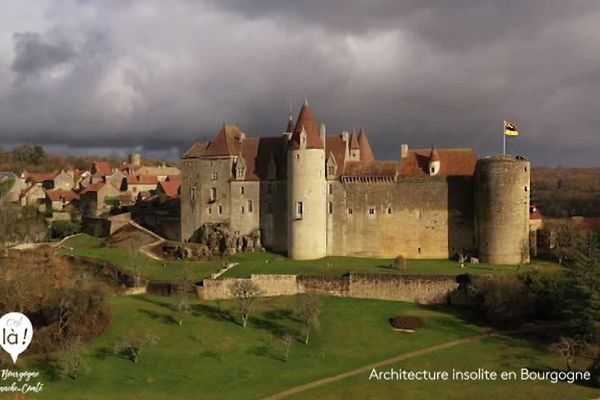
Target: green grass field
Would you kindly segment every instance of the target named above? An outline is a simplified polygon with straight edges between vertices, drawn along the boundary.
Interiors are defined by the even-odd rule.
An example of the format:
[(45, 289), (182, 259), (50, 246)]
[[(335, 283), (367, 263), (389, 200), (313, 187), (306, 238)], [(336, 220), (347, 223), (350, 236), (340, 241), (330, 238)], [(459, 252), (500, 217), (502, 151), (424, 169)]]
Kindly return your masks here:
[[(239, 278), (248, 277), (252, 274), (291, 274), (314, 275), (341, 275), (351, 272), (372, 273), (457, 275), (466, 273), (473, 274), (516, 273), (538, 270), (550, 271), (561, 269), (557, 264), (534, 260), (531, 264), (521, 265), (466, 264), (465, 268), (460, 268), (457, 262), (449, 260), (407, 260), (407, 268), (403, 270), (392, 268), (392, 259), (386, 259), (347, 257), (326, 257), (321, 259), (304, 261), (293, 260), (278, 254), (265, 252), (235, 254), (226, 261), (239, 263), (224, 274), (222, 278)], [(82, 234), (69, 239), (64, 244), (64, 253), (100, 259), (125, 270), (131, 270), (130, 251), (125, 249), (100, 247), (104, 239)], [(155, 260), (143, 254), (138, 254), (144, 265), (143, 273), (146, 278), (162, 280), (174, 280), (181, 276), (182, 269), (188, 266), (194, 270), (196, 279), (205, 278), (222, 267), (223, 263), (218, 261), (166, 261)]]
[[(45, 391), (38, 398), (120, 399), (133, 398), (156, 399), (180, 398), (225, 399), (248, 399), (259, 398), (287, 388), (399, 354), (457, 338), (481, 332), (481, 328), (464, 320), (458, 315), (447, 314), (443, 311), (408, 303), (328, 297), (324, 298), (320, 329), (313, 336), (309, 345), (293, 340), (288, 362), (282, 360), (281, 340), (275, 336), (285, 331), (299, 339), (299, 324), (290, 313), (296, 297), (261, 298), (259, 307), (245, 329), (240, 326), (231, 301), (215, 302), (197, 302), (193, 304), (194, 313), (184, 320), (182, 327), (171, 320), (170, 298), (150, 296), (120, 297), (110, 299), (113, 312), (113, 323), (102, 335), (88, 345), (86, 349), (88, 369), (78, 380), (53, 378), (49, 372), (44, 375)], [(124, 334), (130, 332), (140, 333), (151, 332), (160, 338), (157, 346), (148, 348), (137, 364), (112, 354), (113, 345)], [(389, 326), (388, 318), (399, 313), (416, 313), (428, 317), (425, 327), (415, 334), (405, 334), (393, 331)], [(35, 368), (35, 360), (29, 360), (28, 368)], [(230, 312), (236, 320), (231, 321)]]
[(315, 275), (342, 275), (349, 272), (375, 273), (416, 274), (428, 274), (457, 275), (466, 273), (475, 274), (506, 273), (515, 273), (536, 270), (556, 270), (560, 268), (555, 264), (542, 261), (534, 261), (530, 264), (518, 266), (512, 265), (466, 264), (466, 268), (461, 268), (457, 262), (449, 260), (420, 260), (415, 259), (407, 260), (407, 269), (399, 270), (391, 267), (393, 259), (383, 259), (348, 257), (327, 257), (318, 260), (302, 261), (294, 260), (272, 253), (264, 252), (262, 253), (253, 253), (239, 254), (232, 257), (232, 261), (239, 262), (239, 264), (225, 273), (222, 277), (248, 277), (252, 274), (292, 274)]
[(142, 274), (145, 278), (157, 280), (175, 281), (182, 276), (182, 272), (185, 268), (189, 268), (193, 273), (194, 278), (198, 280), (206, 278), (223, 267), (220, 262), (187, 261), (175, 260), (157, 260), (137, 251), (134, 258), (132, 256), (131, 251), (127, 249), (111, 247), (100, 247), (104, 239), (82, 234), (69, 239), (63, 243), (63, 253), (66, 254), (87, 257), (97, 259), (108, 262), (125, 271), (132, 272), (132, 260), (134, 259), (142, 265)]
[[(572, 384), (561, 382), (554, 384), (547, 381), (524, 381), (520, 379), (520, 368), (527, 368), (533, 370), (565, 369), (565, 364), (557, 355), (548, 352), (545, 346), (536, 346), (524, 340), (502, 336), (487, 338), (437, 352), (432, 355), (420, 356), (410, 360), (393, 364), (379, 370), (384, 371), (390, 368), (417, 371), (425, 369), (432, 371), (449, 371), (453, 368), (464, 371), (471, 371), (483, 368), (499, 372), (506, 371), (516, 371), (518, 379), (509, 381), (480, 381), (472, 382), (456, 380), (431, 382), (401, 381), (369, 381), (369, 374), (362, 374), (335, 382), (288, 397), (291, 400), (302, 400), (317, 399), (324, 400), (353, 399), (370, 400), (393, 399), (418, 399), (477, 400), (481, 399), (492, 400), (512, 400), (545, 399), (578, 400), (597, 399), (600, 395), (600, 389), (591, 388), (578, 383)], [(591, 363), (591, 359), (583, 357), (579, 361), (578, 366), (582, 371)]]
[[(193, 303), (193, 311), (180, 327), (172, 321), (171, 298), (152, 296), (119, 296), (110, 299), (114, 322), (104, 333), (85, 347), (86, 370), (78, 380), (55, 377), (49, 364), (39, 364), (32, 358), (25, 357), (28, 369), (43, 370), (44, 391), (35, 397), (43, 399), (132, 399), (258, 399), (306, 383), (355, 369), (365, 365), (418, 349), (483, 332), (483, 328), (469, 321), (468, 316), (444, 307), (428, 307), (409, 303), (330, 297), (324, 297), (320, 329), (313, 336), (309, 345), (293, 340), (288, 361), (284, 361), (279, 335), (284, 331), (299, 339), (299, 325), (291, 312), (296, 297), (262, 298), (246, 329), (241, 327), (232, 301)], [(295, 399), (447, 399), (503, 399), (509, 397), (514, 400), (536, 398), (587, 399), (599, 395), (599, 391), (577, 385), (515, 382), (435, 383), (368, 382), (368, 375), (361, 375), (327, 385), (296, 395)], [(481, 367), (499, 371), (523, 368), (563, 368), (563, 363), (543, 346), (502, 336), (464, 344), (392, 365), (397, 368), (442, 370), (451, 368), (474, 369)], [(112, 353), (113, 344), (127, 333), (142, 334), (150, 331), (159, 337), (159, 344), (147, 348), (137, 364)], [(426, 325), (415, 334), (395, 332), (389, 327), (388, 318), (401, 313), (426, 316)]]

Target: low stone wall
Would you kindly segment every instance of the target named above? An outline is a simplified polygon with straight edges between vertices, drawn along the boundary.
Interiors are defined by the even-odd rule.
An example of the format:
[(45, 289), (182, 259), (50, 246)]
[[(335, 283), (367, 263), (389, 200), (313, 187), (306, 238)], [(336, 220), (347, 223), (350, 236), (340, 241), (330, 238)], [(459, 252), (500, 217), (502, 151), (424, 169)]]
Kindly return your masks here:
[(456, 296), (459, 285), (454, 276), (411, 276), (387, 274), (359, 274), (351, 273), (341, 277), (329, 276), (266, 275), (253, 275), (248, 279), (228, 279), (218, 280), (206, 279), (197, 289), (198, 297), (205, 300), (228, 299), (232, 297), (229, 287), (236, 282), (247, 280), (256, 283), (261, 288), (263, 297), (298, 294), (312, 292), (324, 295), (414, 302), (426, 304), (439, 304), (449, 302), (461, 298)]
[(449, 302), (448, 298), (458, 289), (459, 285), (454, 277), (442, 276), (408, 276), (385, 274), (350, 274), (349, 297), (367, 298), (403, 301), (427, 304), (437, 304)]

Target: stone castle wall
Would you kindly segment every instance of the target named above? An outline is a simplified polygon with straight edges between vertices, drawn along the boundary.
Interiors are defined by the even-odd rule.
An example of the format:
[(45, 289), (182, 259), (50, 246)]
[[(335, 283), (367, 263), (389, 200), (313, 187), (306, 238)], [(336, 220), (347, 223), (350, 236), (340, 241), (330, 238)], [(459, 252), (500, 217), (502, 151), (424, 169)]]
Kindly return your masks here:
[(351, 273), (343, 277), (327, 276), (268, 275), (253, 275), (248, 279), (203, 280), (203, 285), (197, 288), (198, 297), (205, 300), (229, 299), (232, 298), (229, 287), (237, 281), (248, 280), (254, 282), (261, 288), (263, 297), (298, 294), (312, 292), (324, 295), (414, 302), (426, 304), (444, 304), (455, 293), (459, 286), (454, 276), (408, 276), (385, 274), (357, 274)]
[(389, 258), (401, 255), (407, 258), (447, 258), (461, 251), (473, 251), (475, 246), (474, 235), (473, 200), (472, 178), (468, 177), (416, 177), (412, 178), (402, 178), (397, 182), (329, 182), (332, 188), (328, 190), (328, 236), (328, 253), (332, 255)]

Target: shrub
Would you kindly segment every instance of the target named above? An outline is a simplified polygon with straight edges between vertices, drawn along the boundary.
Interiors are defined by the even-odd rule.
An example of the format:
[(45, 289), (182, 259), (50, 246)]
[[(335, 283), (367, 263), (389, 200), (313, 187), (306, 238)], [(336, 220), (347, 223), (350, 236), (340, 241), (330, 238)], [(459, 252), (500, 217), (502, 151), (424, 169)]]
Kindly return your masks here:
[(394, 259), (393, 266), (394, 268), (404, 270), (406, 269), (406, 260), (403, 256), (399, 255)]
[(476, 305), (483, 311), (487, 319), (491, 324), (502, 327), (511, 327), (521, 322), (523, 318), (531, 313), (534, 309), (534, 299), (524, 284), (518, 277), (510, 275), (497, 275), (495, 276), (484, 276), (473, 278), (470, 293), (474, 300)]
[(400, 329), (415, 330), (420, 328), (424, 325), (424, 321), (423, 317), (418, 316), (404, 315), (395, 316), (390, 319), (390, 323), (394, 329)]
[(530, 292), (533, 297), (535, 312), (536, 316), (540, 318), (555, 319), (562, 316), (569, 286), (567, 276), (562, 273), (533, 272), (521, 276), (521, 280)]
[(591, 382), (593, 386), (598, 387), (600, 388), (600, 351), (598, 355), (589, 369), (592, 378)]
[(52, 239), (62, 239), (68, 236), (81, 232), (81, 226), (78, 222), (64, 221), (54, 221), (51, 226), (50, 233)]

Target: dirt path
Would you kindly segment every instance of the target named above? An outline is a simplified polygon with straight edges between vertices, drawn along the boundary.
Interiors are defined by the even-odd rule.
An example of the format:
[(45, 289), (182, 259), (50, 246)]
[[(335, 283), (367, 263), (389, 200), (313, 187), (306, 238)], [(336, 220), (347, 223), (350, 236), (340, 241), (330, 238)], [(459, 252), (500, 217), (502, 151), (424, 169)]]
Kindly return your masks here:
[(336, 375), (318, 380), (288, 389), (265, 398), (262, 400), (278, 400), (311, 389), (333, 382), (357, 375), (370, 373), (373, 368), (378, 368), (401, 361), (448, 348), (459, 345), (479, 340), (486, 337), (496, 336), (493, 332), (454, 340), (406, 353), (387, 359)]

